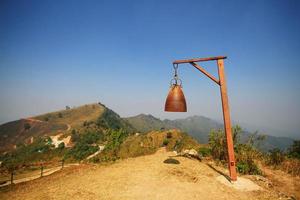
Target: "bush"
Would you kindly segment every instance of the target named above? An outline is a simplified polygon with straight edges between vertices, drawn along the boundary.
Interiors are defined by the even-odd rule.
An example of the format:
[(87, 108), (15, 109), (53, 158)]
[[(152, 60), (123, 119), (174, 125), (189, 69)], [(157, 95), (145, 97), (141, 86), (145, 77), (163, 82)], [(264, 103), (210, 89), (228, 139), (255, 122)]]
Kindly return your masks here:
[(24, 125), (24, 129), (27, 130), (28, 130), (32, 127), (31, 126), (30, 124), (26, 122)]
[(211, 155), (211, 149), (206, 147), (203, 147), (199, 148), (198, 152), (201, 156), (206, 157)]
[[(237, 169), (240, 173), (245, 174), (261, 174), (261, 172), (255, 163), (254, 160), (262, 154), (255, 148), (255, 144), (257, 141), (261, 141), (265, 138), (255, 133), (250, 135), (247, 142), (243, 144), (240, 141), (240, 135), (242, 131), (241, 127), (235, 125), (232, 129), (233, 140), (236, 159)], [(223, 130), (212, 130), (209, 135), (209, 145), (211, 149), (211, 154), (213, 158), (224, 163), (228, 161), (227, 150), (226, 138), (225, 134)]]
[(63, 142), (61, 142), (58, 146), (57, 148), (60, 150), (63, 150), (65, 147), (65, 143)]
[(288, 157), (293, 158), (300, 159), (300, 140), (295, 140), (290, 148), (289, 147), (288, 153)]
[[(99, 150), (99, 147), (95, 145), (94, 144), (98, 142), (101, 138), (101, 134), (103, 133), (97, 132), (90, 132), (80, 135), (75, 132), (75, 134), (72, 134), (72, 138), (74, 135), (77, 141), (77, 142), (73, 148), (67, 153), (66, 157), (72, 157), (77, 160), (81, 160), (94, 153)], [(73, 137), (72, 141), (74, 139)]]
[(172, 132), (167, 132), (167, 136), (165, 136), (169, 139), (172, 138)]
[(61, 112), (59, 113), (58, 114), (59, 119), (60, 118), (64, 117), (63, 116)]
[(166, 137), (163, 141), (163, 146), (167, 146), (169, 143), (169, 141)]
[(274, 165), (275, 167), (279, 165), (283, 162), (285, 158), (284, 154), (280, 149), (276, 148), (275, 148), (271, 150), (270, 149), (268, 156), (267, 164), (270, 165)]
[(253, 160), (249, 160), (245, 161), (241, 161), (237, 162), (237, 169), (239, 173), (244, 174), (248, 174), (255, 175), (260, 174), (262, 173), (260, 169), (258, 167), (254, 162)]

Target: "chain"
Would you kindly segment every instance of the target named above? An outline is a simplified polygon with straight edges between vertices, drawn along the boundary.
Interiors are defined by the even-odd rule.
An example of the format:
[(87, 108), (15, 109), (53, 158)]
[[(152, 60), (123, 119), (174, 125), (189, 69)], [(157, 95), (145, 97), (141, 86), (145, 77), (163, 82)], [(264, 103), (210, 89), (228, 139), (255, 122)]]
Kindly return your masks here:
[(174, 72), (174, 77), (176, 86), (179, 78), (178, 77), (178, 64), (173, 64)]

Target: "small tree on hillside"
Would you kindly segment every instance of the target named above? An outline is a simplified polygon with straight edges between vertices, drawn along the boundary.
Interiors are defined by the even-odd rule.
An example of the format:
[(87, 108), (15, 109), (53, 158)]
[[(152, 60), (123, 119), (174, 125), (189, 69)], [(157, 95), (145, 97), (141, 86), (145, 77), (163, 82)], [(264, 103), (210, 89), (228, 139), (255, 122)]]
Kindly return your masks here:
[(25, 122), (24, 127), (25, 130), (29, 130), (31, 127), (32, 126), (28, 123), (26, 123)]
[(300, 159), (300, 140), (294, 140), (294, 141), (291, 147), (289, 148), (288, 152), (288, 156), (292, 158), (295, 158)]

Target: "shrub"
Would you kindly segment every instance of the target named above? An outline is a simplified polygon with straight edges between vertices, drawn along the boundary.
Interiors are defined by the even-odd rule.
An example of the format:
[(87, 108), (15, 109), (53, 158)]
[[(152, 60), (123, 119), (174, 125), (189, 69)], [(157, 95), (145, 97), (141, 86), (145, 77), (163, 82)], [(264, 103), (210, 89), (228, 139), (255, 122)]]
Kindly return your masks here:
[(285, 157), (283, 152), (279, 149), (277, 148), (273, 148), (275, 149), (270, 150), (268, 156), (267, 164), (272, 165), (276, 166), (275, 167), (279, 165), (283, 162)]
[(116, 151), (117, 151), (124, 140), (128, 135), (123, 129), (119, 129), (121, 130), (109, 130), (108, 135), (108, 143), (105, 148), (105, 150), (111, 150), (116, 153)]
[(63, 150), (65, 147), (65, 143), (63, 142), (61, 142), (58, 146), (57, 148), (60, 150)]
[(211, 155), (211, 149), (206, 147), (203, 147), (199, 148), (198, 152), (201, 156), (206, 157)]
[(172, 138), (172, 132), (167, 132), (167, 136), (165, 136), (169, 139)]
[(261, 174), (261, 171), (254, 162), (253, 160), (249, 160), (245, 161), (241, 161), (237, 162), (237, 169), (239, 173), (244, 174), (249, 174), (254, 175)]
[[(240, 173), (245, 174), (261, 174), (261, 172), (255, 163), (254, 160), (262, 154), (255, 148), (255, 144), (257, 141), (261, 141), (265, 138), (255, 133), (250, 135), (247, 142), (243, 144), (240, 141), (240, 135), (242, 131), (241, 127), (235, 125), (232, 129), (233, 140), (236, 158), (237, 165), (237, 169)], [(211, 149), (211, 154), (214, 159), (224, 162), (228, 160), (227, 155), (227, 147), (225, 134), (223, 130), (212, 130), (209, 135), (209, 145)]]
[(60, 118), (64, 117), (63, 116), (61, 112), (59, 113), (58, 114), (59, 119)]
[(27, 130), (29, 130), (31, 127), (30, 123), (27, 123), (27, 121), (24, 125), (24, 129)]
[(289, 147), (288, 153), (288, 157), (293, 158), (300, 159), (300, 140), (295, 140), (290, 148)]
[[(81, 135), (77, 134), (72, 134), (72, 138), (74, 135), (77, 141), (77, 142), (73, 148), (67, 153), (66, 157), (72, 157), (77, 160), (81, 160), (94, 153), (99, 150), (99, 147), (94, 145), (97, 142), (101, 139), (101, 133), (99, 132), (89, 132)], [(74, 139), (73, 137), (72, 141)]]
[(169, 143), (169, 141), (166, 137), (163, 141), (163, 146), (167, 146)]

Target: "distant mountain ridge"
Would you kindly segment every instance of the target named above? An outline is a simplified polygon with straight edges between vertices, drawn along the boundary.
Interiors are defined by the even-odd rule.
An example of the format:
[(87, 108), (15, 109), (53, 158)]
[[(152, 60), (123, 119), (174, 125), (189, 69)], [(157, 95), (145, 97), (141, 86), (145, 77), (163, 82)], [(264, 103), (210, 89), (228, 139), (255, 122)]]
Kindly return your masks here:
[[(140, 114), (136, 116), (125, 118), (136, 130), (144, 133), (153, 130), (157, 130), (175, 128), (179, 129), (187, 133), (196, 139), (201, 143), (208, 143), (208, 136), (211, 129), (223, 129), (223, 124), (215, 120), (202, 116), (193, 116), (182, 119), (168, 120), (169, 119), (161, 120), (151, 115)], [(293, 139), (285, 137), (278, 137), (267, 135), (266, 134), (266, 138), (260, 148), (265, 151), (275, 148), (278, 148), (282, 150), (286, 150), (293, 143)], [(250, 136), (251, 132), (244, 131), (240, 140), (244, 141)]]
[[(132, 117), (122, 118), (116, 113), (101, 103), (96, 103), (94, 104), (88, 104), (70, 109), (60, 110), (60, 111), (48, 113), (30, 118), (17, 120), (0, 125), (0, 152), (14, 149), (17, 144), (30, 141), (33, 137), (48, 136), (61, 134), (70, 135), (72, 130), (75, 129), (78, 131), (87, 129), (92, 130), (98, 127), (106, 129), (115, 128), (122, 128), (132, 133), (134, 132), (147, 133), (151, 131), (159, 131), (171, 129), (179, 129), (187, 133), (201, 143), (208, 143), (208, 135), (211, 129), (223, 129), (223, 124), (215, 120), (201, 116), (193, 116), (182, 119), (170, 120), (166, 119), (162, 120), (151, 115), (140, 114)], [(293, 143), (293, 139), (282, 137), (276, 137), (268, 135), (262, 146), (264, 151), (275, 148), (279, 148), (283, 150), (287, 148)], [(245, 131), (241, 137), (245, 139), (251, 133)]]

